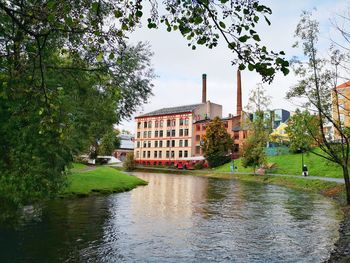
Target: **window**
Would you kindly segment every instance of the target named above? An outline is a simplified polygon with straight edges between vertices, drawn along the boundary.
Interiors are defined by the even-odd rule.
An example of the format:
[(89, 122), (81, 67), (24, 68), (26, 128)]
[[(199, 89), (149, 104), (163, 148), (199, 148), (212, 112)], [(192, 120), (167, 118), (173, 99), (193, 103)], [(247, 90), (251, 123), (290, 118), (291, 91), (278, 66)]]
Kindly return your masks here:
[(182, 151), (180, 149), (179, 154), (179, 158), (182, 158)]
[(183, 147), (183, 140), (179, 140), (179, 147)]
[(169, 118), (167, 121), (167, 127), (170, 127), (171, 125), (171, 120)]
[(186, 149), (184, 152), (184, 156), (185, 158), (188, 157), (188, 151)]
[(140, 132), (137, 132), (137, 138), (140, 138)]
[(175, 147), (175, 140), (172, 140), (171, 142), (171, 146), (174, 147)]
[(155, 121), (155, 128), (158, 128), (159, 124), (159, 122), (157, 121)]
[(172, 130), (171, 131), (171, 136), (174, 137), (176, 136), (176, 133), (174, 129)]
[(187, 136), (189, 135), (189, 129), (185, 129), (184, 131), (184, 135)]
[(239, 133), (240, 132), (236, 131), (234, 133), (234, 139), (237, 140), (239, 139)]
[(143, 143), (143, 147), (146, 148), (147, 146), (147, 142), (145, 140)]
[(167, 135), (165, 136), (170, 137), (171, 133), (171, 130), (167, 130)]
[(154, 147), (156, 147), (157, 149), (158, 145), (158, 141), (155, 141), (154, 143)]
[(161, 120), (159, 124), (160, 124), (160, 127), (163, 127), (163, 120)]
[(185, 125), (188, 125), (189, 123), (189, 119), (185, 119)]
[(140, 148), (140, 143), (141, 142), (137, 141), (137, 148)]
[[(188, 147), (188, 140), (184, 140), (184, 146), (187, 147)], [(186, 156), (185, 155), (185, 157), (186, 157)]]
[(136, 151), (136, 158), (139, 158), (139, 153), (140, 155), (139, 151)]
[(159, 141), (159, 147), (163, 147), (163, 141)]
[(184, 125), (184, 120), (181, 118), (179, 121), (179, 125), (181, 126)]
[(151, 141), (148, 141), (148, 148), (151, 148)]
[(206, 126), (204, 125), (202, 125), (202, 130), (206, 130)]
[(163, 137), (163, 130), (160, 130), (159, 133), (159, 137)]
[(149, 121), (148, 124), (148, 128), (151, 128), (152, 126), (152, 121)]
[(166, 158), (169, 158), (169, 151), (166, 151)]
[(166, 143), (166, 147), (170, 147), (170, 140), (167, 140)]
[(196, 146), (195, 150), (196, 154), (200, 154), (200, 146)]
[(150, 158), (151, 156), (151, 152), (149, 151), (147, 151), (147, 158)]
[(173, 151), (171, 151), (171, 158), (174, 158), (175, 156), (175, 152)]
[(159, 132), (157, 131), (155, 131), (155, 137), (158, 137)]
[(179, 136), (183, 136), (183, 129), (180, 129), (179, 132)]
[(196, 141), (200, 141), (200, 135), (196, 135)]
[(200, 125), (198, 123), (196, 126), (196, 131), (200, 131)]
[(147, 122), (145, 120), (144, 124), (144, 128), (147, 128)]
[(152, 132), (150, 131), (148, 131), (148, 138), (151, 138), (152, 136)]
[(228, 122), (225, 122), (224, 125), (227, 130), (228, 127)]
[(143, 158), (146, 158), (146, 151), (143, 151)]
[(137, 128), (140, 129), (141, 127), (141, 122), (138, 122), (137, 124)]
[(159, 152), (155, 151), (154, 152), (154, 158), (157, 158), (157, 153)]
[(171, 126), (176, 126), (176, 120), (174, 118), (171, 122)]
[(144, 131), (143, 136), (143, 138), (147, 138), (147, 133), (148, 132)]
[(162, 151), (159, 151), (159, 155), (158, 153), (160, 159), (161, 157), (162, 159)]

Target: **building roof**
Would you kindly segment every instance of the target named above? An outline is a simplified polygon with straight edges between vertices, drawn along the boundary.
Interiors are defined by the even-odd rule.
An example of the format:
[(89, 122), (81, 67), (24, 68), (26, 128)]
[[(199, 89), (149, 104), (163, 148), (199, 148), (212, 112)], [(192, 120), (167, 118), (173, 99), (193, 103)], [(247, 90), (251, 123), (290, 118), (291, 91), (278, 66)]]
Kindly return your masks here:
[(147, 113), (138, 116), (135, 118), (141, 117), (152, 116), (165, 115), (181, 113), (186, 112), (191, 112), (196, 108), (202, 104), (193, 104), (191, 105), (186, 105), (174, 107), (164, 108)]
[(134, 147), (133, 136), (131, 135), (122, 134), (119, 136), (120, 140), (120, 145), (119, 149), (134, 149)]
[(340, 85), (339, 84), (336, 88), (338, 89), (339, 88), (345, 88), (350, 87), (350, 81), (348, 81), (344, 83)]

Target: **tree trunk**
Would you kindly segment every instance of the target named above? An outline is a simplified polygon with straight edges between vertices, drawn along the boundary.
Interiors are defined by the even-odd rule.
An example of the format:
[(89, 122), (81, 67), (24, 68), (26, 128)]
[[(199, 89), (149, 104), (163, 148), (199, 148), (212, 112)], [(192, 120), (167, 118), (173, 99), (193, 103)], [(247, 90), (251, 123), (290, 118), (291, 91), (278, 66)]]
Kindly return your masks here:
[(343, 169), (343, 175), (345, 182), (346, 194), (347, 200), (347, 204), (350, 204), (350, 188), (349, 173), (348, 166), (346, 165), (342, 167)]

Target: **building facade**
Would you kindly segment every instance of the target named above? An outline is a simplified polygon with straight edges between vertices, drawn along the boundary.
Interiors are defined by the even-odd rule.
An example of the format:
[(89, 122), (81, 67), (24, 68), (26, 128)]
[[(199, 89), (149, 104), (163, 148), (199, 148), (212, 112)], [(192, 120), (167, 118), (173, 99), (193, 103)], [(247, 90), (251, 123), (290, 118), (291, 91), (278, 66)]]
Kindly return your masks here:
[[(332, 114), (333, 120), (337, 122), (340, 121), (343, 126), (345, 127), (349, 127), (350, 125), (350, 81), (348, 81), (338, 86), (333, 90), (332, 95)], [(339, 133), (335, 128), (333, 132), (334, 136), (335, 141), (336, 140), (340, 139), (340, 137)], [(330, 130), (332, 130), (331, 127)]]

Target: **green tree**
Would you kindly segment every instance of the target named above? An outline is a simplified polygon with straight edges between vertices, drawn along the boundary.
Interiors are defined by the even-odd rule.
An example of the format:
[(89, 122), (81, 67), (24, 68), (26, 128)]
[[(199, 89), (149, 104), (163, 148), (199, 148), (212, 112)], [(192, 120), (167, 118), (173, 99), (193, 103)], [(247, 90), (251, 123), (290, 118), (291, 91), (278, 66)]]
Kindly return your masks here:
[(127, 153), (125, 161), (123, 163), (123, 168), (127, 171), (132, 171), (134, 170), (136, 166), (134, 158), (134, 153), (132, 152), (128, 152), (130, 153)]
[(270, 105), (270, 98), (261, 84), (259, 84), (256, 88), (251, 91), (249, 99), (247, 108), (253, 112), (252, 120), (245, 125), (249, 128), (247, 141), (243, 145), (241, 153), (242, 159), (242, 163), (243, 167), (253, 167), (255, 174), (256, 168), (266, 163), (266, 157), (265, 148), (267, 145), (268, 140), (272, 122), (270, 114), (269, 115), (268, 105)]
[(215, 167), (223, 164), (227, 162), (231, 159), (230, 155), (233, 149), (233, 141), (231, 137), (228, 133), (225, 127), (223, 122), (221, 121), (219, 117), (215, 117), (212, 121), (210, 121), (206, 128), (206, 132), (203, 138), (203, 153), (207, 160), (210, 167)]
[(101, 139), (101, 141), (99, 147), (99, 155), (112, 155), (114, 151), (115, 150), (120, 147), (120, 138), (118, 137), (120, 133), (119, 130), (112, 129), (104, 134), (104, 135)]
[(303, 152), (311, 151), (315, 144), (314, 136), (320, 137), (316, 134), (319, 132), (318, 125), (317, 117), (311, 114), (306, 110), (302, 112), (298, 109), (297, 109), (294, 115), (289, 118), (288, 122), (288, 126), (286, 130), (289, 140), (289, 148), (294, 152), (302, 151)]
[[(349, 128), (345, 126), (343, 122), (340, 118), (340, 113), (345, 111), (340, 105), (336, 88), (338, 76), (338, 66), (343, 57), (338, 50), (333, 51), (330, 59), (325, 59), (320, 57), (317, 49), (317, 45), (319, 33), (319, 26), (317, 21), (312, 18), (312, 14), (304, 11), (296, 29), (296, 36), (302, 45), (305, 61), (295, 61), (294, 70), (299, 79), (297, 84), (291, 88), (287, 95), (287, 98), (304, 98), (304, 108), (310, 108), (316, 112), (317, 128), (315, 132), (308, 128), (309, 135), (313, 137), (315, 143), (323, 152), (313, 152), (313, 153), (342, 167), (345, 183), (347, 198), (347, 203), (350, 204), (349, 156), (350, 145), (349, 138)], [(325, 124), (330, 124), (334, 128), (334, 132), (340, 139), (336, 141), (331, 140), (326, 134), (325, 129)], [(333, 91), (334, 96), (331, 95)]]

